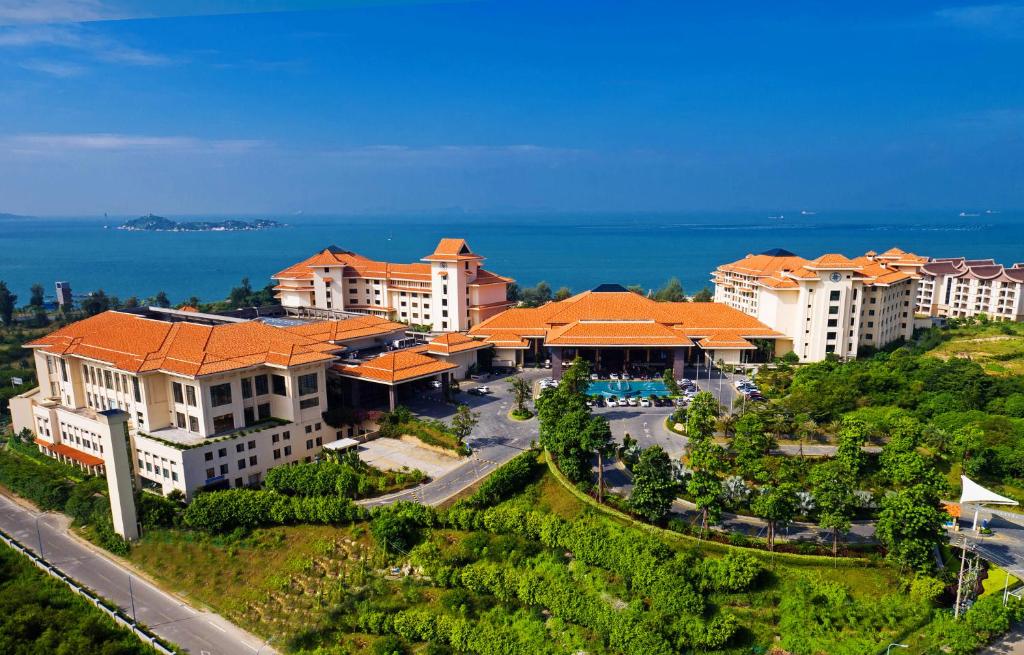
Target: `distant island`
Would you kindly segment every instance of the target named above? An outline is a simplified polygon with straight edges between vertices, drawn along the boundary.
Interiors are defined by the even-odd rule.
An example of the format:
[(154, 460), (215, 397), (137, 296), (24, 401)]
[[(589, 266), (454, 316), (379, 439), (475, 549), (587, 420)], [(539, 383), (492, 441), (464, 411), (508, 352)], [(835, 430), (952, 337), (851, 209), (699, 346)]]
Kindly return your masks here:
[(121, 225), (116, 229), (130, 231), (155, 231), (178, 232), (211, 231), (251, 231), (285, 227), (286, 225), (277, 221), (262, 219), (251, 221), (234, 220), (214, 221), (199, 221), (179, 222), (151, 214), (130, 220)]

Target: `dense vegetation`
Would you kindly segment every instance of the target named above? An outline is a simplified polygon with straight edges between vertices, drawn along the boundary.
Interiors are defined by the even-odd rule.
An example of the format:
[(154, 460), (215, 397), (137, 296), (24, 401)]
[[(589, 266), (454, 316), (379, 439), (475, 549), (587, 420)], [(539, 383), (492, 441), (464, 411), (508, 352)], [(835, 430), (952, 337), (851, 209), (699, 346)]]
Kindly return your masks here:
[(34, 567), (26, 558), (3, 545), (0, 549), (0, 651), (6, 655), (66, 654), (87, 653), (99, 655), (131, 655), (155, 652), (141, 644), (137, 638), (126, 630), (117, 627), (115, 623), (85, 600), (77, 596), (63, 584)]
[(392, 412), (384, 413), (378, 421), (380, 438), (398, 438), (405, 435), (413, 436), (428, 445), (452, 451), (460, 455), (469, 455), (469, 449), (465, 442), (477, 421), (476, 415), (470, 411), (468, 406), (460, 405), (450, 424), (446, 424), (438, 420), (417, 418), (405, 406), (399, 406)]

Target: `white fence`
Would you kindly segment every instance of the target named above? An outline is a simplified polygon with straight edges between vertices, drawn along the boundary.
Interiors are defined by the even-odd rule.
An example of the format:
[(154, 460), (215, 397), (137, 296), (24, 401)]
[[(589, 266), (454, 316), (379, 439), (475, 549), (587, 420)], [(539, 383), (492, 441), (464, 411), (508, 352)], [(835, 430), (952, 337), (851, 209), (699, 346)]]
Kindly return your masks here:
[(55, 578), (63, 582), (75, 592), (87, 599), (96, 607), (105, 613), (118, 624), (132, 632), (139, 639), (163, 655), (176, 655), (176, 651), (172, 650), (164, 645), (157, 636), (151, 633), (146, 627), (135, 624), (119, 609), (109, 607), (106, 601), (88, 589), (82, 586), (58, 569), (54, 567), (6, 533), (0, 530), (0, 539), (13, 549), (19, 552), (28, 558), (39, 568)]

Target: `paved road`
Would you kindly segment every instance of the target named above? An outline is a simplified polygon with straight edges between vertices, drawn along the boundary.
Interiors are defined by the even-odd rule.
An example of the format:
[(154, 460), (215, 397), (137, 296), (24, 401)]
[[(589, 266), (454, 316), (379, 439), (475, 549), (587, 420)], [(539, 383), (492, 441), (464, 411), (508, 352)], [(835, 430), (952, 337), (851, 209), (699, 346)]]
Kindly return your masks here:
[[(475, 396), (464, 392), (457, 395), (457, 402), (467, 404), (479, 417), (479, 422), (467, 442), (473, 452), (467, 461), (448, 473), (416, 488), (359, 502), (362, 506), (373, 507), (387, 504), (400, 500), (408, 500), (430, 505), (440, 504), (487, 475), (496, 468), (530, 447), (532, 442), (537, 440), (537, 418), (526, 421), (517, 421), (507, 417), (514, 404), (508, 375), (479, 383), (462, 382), (463, 390), (485, 384), (492, 390), (487, 396)], [(448, 421), (455, 412), (455, 405), (444, 403), (439, 392), (430, 392), (406, 405), (417, 416)], [(550, 374), (537, 370), (531, 370), (520, 374), (530, 381)]]
[[(35, 511), (0, 495), (0, 528), (38, 554), (41, 536), (43, 557), (53, 565), (75, 580), (116, 604), (131, 617), (133, 596), (136, 619), (161, 637), (197, 655), (253, 655), (265, 644), (262, 640), (240, 629), (218, 615), (198, 610), (140, 578), (96, 548), (86, 545), (68, 533), (68, 520), (66, 516)], [(260, 652), (269, 654), (272, 650), (268, 645)], [(129, 595), (129, 577), (133, 594)]]

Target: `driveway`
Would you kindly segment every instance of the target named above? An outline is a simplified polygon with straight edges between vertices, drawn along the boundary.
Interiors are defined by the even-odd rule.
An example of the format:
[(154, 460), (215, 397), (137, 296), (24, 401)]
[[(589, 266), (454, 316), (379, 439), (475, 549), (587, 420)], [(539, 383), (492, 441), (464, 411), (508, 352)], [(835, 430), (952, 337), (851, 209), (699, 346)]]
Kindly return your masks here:
[(457, 468), (462, 461), (459, 457), (445, 455), (403, 440), (387, 438), (379, 438), (360, 445), (358, 451), (360, 459), (379, 469), (394, 471), (398, 471), (404, 468), (418, 469), (431, 478), (437, 478)]

